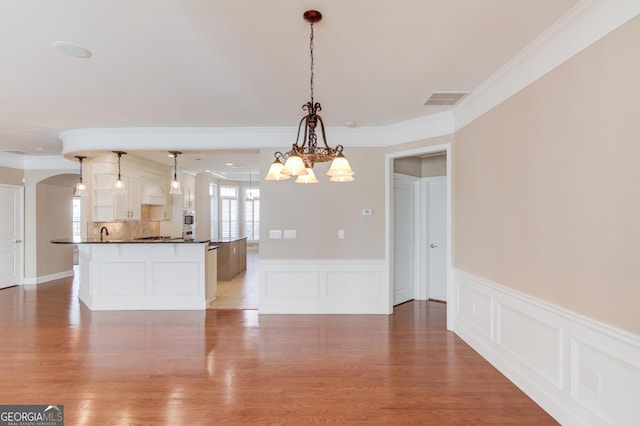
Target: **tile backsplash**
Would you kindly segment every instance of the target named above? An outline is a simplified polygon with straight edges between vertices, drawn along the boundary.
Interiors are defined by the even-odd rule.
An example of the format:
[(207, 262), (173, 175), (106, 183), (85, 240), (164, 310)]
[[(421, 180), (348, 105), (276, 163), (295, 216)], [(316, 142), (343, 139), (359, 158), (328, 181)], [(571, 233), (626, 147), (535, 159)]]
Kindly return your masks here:
[(115, 239), (130, 239), (149, 236), (156, 236), (160, 235), (160, 222), (150, 220), (150, 205), (141, 205), (141, 220), (106, 222), (90, 222), (87, 227), (88, 239), (99, 238), (100, 234), (100, 229), (104, 226), (108, 229), (110, 238)]

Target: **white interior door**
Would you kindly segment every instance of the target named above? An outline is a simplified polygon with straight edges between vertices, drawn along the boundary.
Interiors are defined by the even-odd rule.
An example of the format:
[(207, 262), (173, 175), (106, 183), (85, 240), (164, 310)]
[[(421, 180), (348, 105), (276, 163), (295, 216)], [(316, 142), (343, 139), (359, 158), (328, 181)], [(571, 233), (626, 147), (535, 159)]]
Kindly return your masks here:
[(3, 288), (15, 285), (20, 284), (21, 275), (22, 255), (22, 188), (14, 186), (0, 185), (0, 288)]
[(429, 192), (428, 211), (429, 223), (428, 232), (429, 236), (428, 243), (429, 264), (428, 271), (428, 298), (445, 302), (447, 298), (446, 277), (447, 270), (446, 265), (447, 241), (446, 234), (446, 177), (429, 179)]
[(396, 175), (394, 179), (394, 274), (394, 291), (393, 304), (396, 305), (411, 300), (415, 298), (415, 267), (414, 263), (415, 253), (415, 191), (417, 178), (403, 175)]

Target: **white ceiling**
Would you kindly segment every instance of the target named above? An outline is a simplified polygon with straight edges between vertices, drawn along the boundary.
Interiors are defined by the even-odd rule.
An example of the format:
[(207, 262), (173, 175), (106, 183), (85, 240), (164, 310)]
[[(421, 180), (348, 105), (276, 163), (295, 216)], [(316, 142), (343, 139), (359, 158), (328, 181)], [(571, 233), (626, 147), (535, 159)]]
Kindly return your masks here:
[[(358, 126), (383, 126), (443, 111), (443, 107), (423, 106), (433, 91), (472, 91), (579, 2), (576, 0), (327, 0), (323, 1), (295, 0), (252, 1), (248, 0), (108, 0), (18, 0), (0, 2), (0, 36), (2, 41), (0, 92), (0, 149), (32, 155), (61, 153), (60, 131), (83, 128), (170, 127), (251, 127), (296, 126), (303, 113), (301, 107), (309, 98), (309, 25), (301, 18), (305, 9), (320, 9), (324, 18), (315, 26), (315, 98), (324, 106), (321, 114), (327, 126), (344, 126), (353, 121)], [(63, 55), (52, 47), (55, 41), (69, 41), (90, 49), (93, 57), (85, 60)], [(227, 152), (230, 162), (239, 164), (258, 163), (256, 152)], [(226, 153), (186, 152), (183, 161), (200, 161)], [(220, 167), (212, 160), (205, 168)], [(165, 161), (166, 152), (156, 154)]]

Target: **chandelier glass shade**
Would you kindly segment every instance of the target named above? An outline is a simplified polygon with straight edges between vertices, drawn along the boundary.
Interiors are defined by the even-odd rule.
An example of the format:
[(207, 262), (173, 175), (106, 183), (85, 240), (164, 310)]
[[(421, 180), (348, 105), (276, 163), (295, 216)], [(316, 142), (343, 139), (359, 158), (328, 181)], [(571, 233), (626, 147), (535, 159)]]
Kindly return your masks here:
[(170, 154), (173, 156), (174, 160), (174, 171), (173, 178), (171, 182), (169, 194), (175, 195), (179, 195), (182, 194), (181, 189), (180, 183), (177, 178), (177, 156), (182, 153), (178, 151), (170, 151)]
[(114, 192), (117, 194), (126, 194), (126, 188), (123, 181), (122, 182), (121, 173), (121, 158), (122, 156), (127, 154), (126, 152), (120, 151), (112, 151), (117, 155), (118, 159), (118, 174), (117, 179), (114, 186)]
[[(313, 10), (309, 10), (304, 13), (303, 17), (310, 25), (310, 101), (301, 107), (308, 113), (300, 120), (296, 140), (290, 151), (283, 153), (279, 151), (274, 154), (275, 159), (270, 168), (265, 180), (285, 180), (297, 175), (296, 183), (318, 183), (312, 168), (315, 164), (332, 161), (331, 166), (327, 174), (331, 177), (330, 181), (339, 182), (353, 181), (354, 173), (343, 153), (343, 146), (338, 144), (335, 148), (328, 145), (323, 120), (318, 113), (322, 108), (320, 103), (314, 101), (314, 24), (321, 20), (322, 16), (320, 12)], [(322, 139), (322, 144), (318, 145), (318, 131)]]
[(318, 180), (315, 175), (312, 168), (309, 167), (305, 169), (306, 174), (301, 174), (296, 178), (295, 183), (318, 183)]
[(291, 175), (283, 174), (282, 172), (284, 165), (280, 160), (280, 158), (284, 158), (282, 153), (276, 151), (276, 157), (275, 161), (271, 164), (270, 168), (265, 180), (287, 180), (291, 178)]
[(88, 195), (86, 190), (86, 186), (83, 182), (83, 160), (88, 157), (84, 156), (75, 156), (75, 158), (79, 160), (80, 166), (80, 176), (79, 181), (76, 185), (76, 187), (74, 195), (75, 196), (83, 197)]

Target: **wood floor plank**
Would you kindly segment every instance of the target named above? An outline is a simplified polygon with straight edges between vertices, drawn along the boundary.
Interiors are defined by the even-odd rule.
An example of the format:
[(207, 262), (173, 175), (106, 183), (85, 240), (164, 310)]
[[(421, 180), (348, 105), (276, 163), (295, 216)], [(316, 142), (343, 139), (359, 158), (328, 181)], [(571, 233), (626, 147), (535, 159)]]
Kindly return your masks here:
[(260, 424), (264, 425), (333, 424), (389, 425), (407, 424), (528, 425), (557, 424), (552, 418), (454, 334), (445, 330), (446, 304), (417, 301), (398, 306), (392, 315), (260, 315), (254, 310), (90, 312), (80, 303), (71, 278), (31, 287), (16, 287), (0, 290), (0, 360), (0, 404), (64, 404), (67, 425), (211, 425)]

